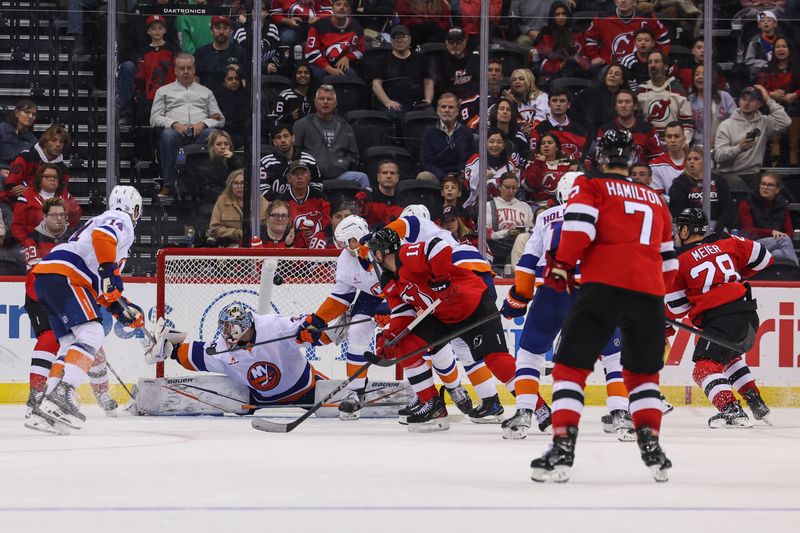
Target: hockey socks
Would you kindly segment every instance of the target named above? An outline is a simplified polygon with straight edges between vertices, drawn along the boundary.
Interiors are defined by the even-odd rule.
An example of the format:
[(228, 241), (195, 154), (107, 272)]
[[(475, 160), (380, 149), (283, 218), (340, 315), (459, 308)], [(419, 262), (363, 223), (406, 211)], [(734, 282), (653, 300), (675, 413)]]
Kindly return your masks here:
[(719, 411), (723, 411), (725, 407), (733, 403), (735, 399), (731, 388), (730, 383), (724, 374), (723, 365), (715, 361), (707, 360), (700, 360), (695, 363), (693, 374), (693, 378), (695, 382)]
[(74, 344), (67, 351), (64, 360), (64, 370), (63, 381), (76, 388), (86, 379), (86, 376), (93, 364), (94, 358), (89, 352)]
[(520, 348), (517, 355), (515, 376), (516, 406), (517, 409), (527, 409), (534, 410), (540, 407), (543, 402), (539, 395), (540, 381), (541, 371), (545, 362), (545, 354), (536, 354), (522, 348)]
[(487, 366), (482, 362), (478, 362), (473, 364), (465, 364), (464, 367), (468, 377), (474, 388), (478, 396), (482, 399), (489, 398), (498, 393), (495, 380), (493, 375)]
[(58, 383), (62, 380), (64, 373), (64, 362), (63, 357), (58, 357), (53, 363), (51, 367), (49, 375), (46, 382), (46, 393), (48, 394), (52, 392), (55, 388)]
[(447, 389), (452, 389), (461, 385), (458, 369), (453, 351), (448, 343), (434, 353), (430, 353), (430, 357), (433, 368)]
[(754, 391), (760, 395), (760, 391), (756, 384), (753, 376), (750, 370), (741, 357), (736, 357), (724, 368), (724, 373), (730, 384), (734, 388), (743, 396), (750, 391)]
[[(363, 354), (355, 354), (348, 351), (346, 354), (346, 370), (348, 376), (352, 376), (366, 364), (366, 361)], [(366, 381), (367, 379), (366, 374), (362, 374), (359, 378), (355, 379), (348, 385), (348, 389), (363, 394), (366, 386)]]
[(101, 349), (95, 357), (93, 364), (89, 370), (88, 373), (90, 384), (95, 396), (108, 392), (109, 387), (108, 380), (106, 358), (105, 354)]
[(609, 411), (622, 410), (627, 411), (629, 406), (628, 391), (624, 382), (621, 363), (621, 354), (618, 352), (610, 355), (601, 357), (601, 361), (603, 365), (605, 377), (607, 394), (606, 404)]
[(57, 357), (59, 345), (55, 336), (52, 330), (45, 330), (37, 336), (37, 341), (32, 354), (29, 378), (30, 388), (32, 391), (45, 392), (48, 377), (53, 364)]
[(625, 385), (629, 392), (629, 410), (636, 428), (649, 427), (653, 436), (658, 436), (662, 417), (662, 403), (659, 387), (659, 376), (657, 372), (652, 374), (638, 373), (623, 370), (623, 377)]
[(422, 403), (427, 402), (437, 395), (433, 379), (433, 374), (430, 363), (420, 358), (420, 362), (417, 366), (404, 368), (405, 376), (408, 380), (413, 390), (417, 397)]
[(516, 363), (513, 357), (508, 352), (494, 352), (485, 356), (483, 360), (495, 377), (504, 383), (512, 394), (515, 392), (516, 368)]
[(592, 371), (556, 363), (552, 374), (554, 382), (553, 387), (552, 418), (554, 439), (566, 437), (567, 433), (567, 427), (578, 426), (584, 405), (584, 395), (585, 381)]

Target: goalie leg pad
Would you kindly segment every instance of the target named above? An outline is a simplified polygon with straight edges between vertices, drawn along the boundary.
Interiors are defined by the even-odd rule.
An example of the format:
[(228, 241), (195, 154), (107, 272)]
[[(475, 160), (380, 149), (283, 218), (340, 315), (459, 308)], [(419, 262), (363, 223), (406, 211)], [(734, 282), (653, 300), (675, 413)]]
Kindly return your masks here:
[(196, 375), (172, 378), (140, 379), (138, 385), (139, 389), (132, 412), (141, 415), (164, 416), (218, 415), (226, 412), (168, 389), (168, 387), (193, 395), (204, 401), (242, 415), (250, 411), (242, 406), (249, 403), (249, 390), (246, 385), (234, 381), (226, 376), (200, 374)]

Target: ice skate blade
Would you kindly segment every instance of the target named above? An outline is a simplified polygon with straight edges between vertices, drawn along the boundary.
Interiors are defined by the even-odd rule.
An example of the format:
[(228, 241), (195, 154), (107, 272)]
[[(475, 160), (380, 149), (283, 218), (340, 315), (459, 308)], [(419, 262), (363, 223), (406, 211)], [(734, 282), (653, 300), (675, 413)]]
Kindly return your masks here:
[(116, 409), (115, 410), (105, 411), (106, 418), (107, 417), (112, 418), (116, 418), (118, 417), (118, 413)]
[(656, 482), (661, 483), (668, 481), (668, 468), (662, 469), (661, 465), (653, 465), (648, 468), (650, 468), (651, 474)]
[(522, 440), (526, 438), (528, 433), (529, 428), (518, 428), (514, 429), (510, 428), (502, 428), (502, 438), (506, 440)]
[(27, 428), (44, 433), (63, 436), (70, 435), (69, 429), (64, 425), (41, 416), (33, 414), (29, 417), (26, 417), (24, 425)]
[(428, 433), (449, 430), (450, 426), (448, 418), (437, 419), (423, 423), (408, 424), (408, 431), (412, 433)]
[(406, 415), (401, 415), (399, 416), (398, 417), (398, 423), (402, 425), (408, 425), (408, 421), (407, 420), (408, 416)]
[(340, 410), (338, 416), (340, 420), (345, 421), (354, 421), (360, 418), (361, 411), (360, 410), (350, 413), (346, 413)]
[(502, 415), (493, 415), (485, 417), (477, 418), (469, 417), (470, 421), (477, 424), (501, 424), (503, 420)]
[(617, 439), (622, 442), (627, 442), (636, 441), (637, 437), (635, 431), (631, 429), (619, 428), (616, 432)]
[(763, 416), (760, 421), (764, 423), (769, 426), (773, 426), (773, 423), (769, 420), (768, 416)]
[(46, 399), (34, 412), (34, 416), (38, 415), (46, 419), (55, 423), (59, 423), (64, 425), (71, 429), (80, 430), (82, 422), (78, 417), (72, 416), (62, 412), (56, 405)]
[(730, 424), (723, 420), (709, 421), (709, 427), (712, 429), (748, 429), (753, 427), (752, 422), (748, 419), (739, 419)]
[(571, 467), (564, 465), (557, 465), (551, 470), (533, 467), (531, 474), (531, 478), (534, 482), (549, 483), (565, 483), (569, 481)]

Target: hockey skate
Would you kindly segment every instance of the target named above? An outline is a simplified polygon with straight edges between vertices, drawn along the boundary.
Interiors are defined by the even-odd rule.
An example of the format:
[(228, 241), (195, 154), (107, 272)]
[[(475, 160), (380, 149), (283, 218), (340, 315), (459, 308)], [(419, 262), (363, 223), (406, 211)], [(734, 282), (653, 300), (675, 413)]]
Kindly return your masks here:
[(552, 420), (551, 416), (552, 412), (548, 404), (544, 403), (541, 407), (534, 412), (539, 430), (544, 433), (547, 432), (547, 428), (549, 428), (552, 424)]
[(467, 415), (472, 422), (480, 424), (497, 424), (502, 422), (502, 416), (504, 409), (499, 400), (499, 396), (496, 394), (491, 397), (483, 398), (480, 405), (472, 409)]
[(423, 433), (449, 430), (448, 414), (444, 403), (441, 397), (438, 395), (423, 404), (413, 413), (407, 417), (408, 427), (408, 431), (414, 433)]
[(518, 440), (525, 439), (530, 428), (533, 415), (533, 410), (522, 408), (517, 410), (513, 416), (503, 421), (501, 425), (503, 439), (514, 440)]
[(348, 390), (340, 402), (338, 407), (340, 420), (359, 420), (361, 410), (364, 404), (364, 396), (356, 391), (354, 390)]
[(674, 406), (666, 400), (665, 396), (661, 393), (662, 407), (662, 414), (666, 415), (667, 414), (668, 414), (674, 410)]
[(44, 391), (37, 391), (31, 390), (26, 404), (27, 408), (24, 425), (27, 428), (42, 432), (60, 435), (69, 435), (69, 429), (62, 424), (53, 421), (43, 416), (36, 411), (44, 397)]
[(618, 409), (611, 412), (609, 416), (611, 417), (611, 431), (609, 433), (615, 433), (619, 441), (627, 442), (636, 440), (636, 435), (634, 425), (630, 413), (626, 410)]
[(772, 425), (768, 418), (770, 411), (758, 391), (750, 390), (743, 394), (744, 397), (755, 419), (763, 422), (769, 425)]
[(456, 406), (464, 415), (468, 414), (473, 408), (472, 400), (467, 391), (461, 384), (451, 389), (441, 385), (439, 392), (444, 402), (444, 392), (446, 390)]
[(742, 428), (752, 428), (752, 423), (738, 401), (733, 402), (724, 407), (722, 411), (709, 418), (708, 422), (709, 428), (725, 428), (729, 429)]
[(119, 407), (118, 403), (113, 399), (107, 391), (100, 393), (95, 392), (95, 398), (97, 403), (103, 410), (107, 416), (112, 417), (116, 417), (117, 415), (116, 409)]
[(40, 415), (50, 420), (63, 424), (72, 429), (80, 429), (86, 418), (80, 411), (77, 399), (75, 388), (71, 385), (62, 380), (58, 384), (52, 392), (44, 397), (41, 404), (34, 410), (34, 414)]
[(657, 482), (664, 482), (668, 481), (668, 470), (672, 467), (672, 463), (666, 456), (659, 444), (657, 436), (653, 435), (650, 427), (642, 426), (636, 430), (637, 437), (642, 459), (645, 464), (650, 470), (653, 477)]
[(32, 414), (34, 410), (41, 402), (44, 397), (44, 391), (38, 391), (31, 389), (26, 404), (27, 408), (25, 417), (28, 418)]
[(408, 425), (408, 420), (407, 422), (408, 417), (419, 409), (423, 405), (415, 395), (414, 397), (414, 401), (410, 404), (398, 410), (398, 422), (402, 425)]
[(538, 482), (547, 482), (564, 483), (568, 481), (570, 476), (570, 471), (574, 461), (574, 453), (578, 430), (578, 426), (570, 426), (566, 428), (567, 435), (560, 437), (555, 437), (553, 442), (545, 453), (539, 459), (534, 459), (531, 463), (531, 480)]

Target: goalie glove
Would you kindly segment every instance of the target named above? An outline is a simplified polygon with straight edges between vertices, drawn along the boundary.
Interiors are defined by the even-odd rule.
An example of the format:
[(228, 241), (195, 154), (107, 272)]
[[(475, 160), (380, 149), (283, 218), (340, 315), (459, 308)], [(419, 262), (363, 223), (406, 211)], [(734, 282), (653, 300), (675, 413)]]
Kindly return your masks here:
[(308, 343), (316, 346), (320, 345), (320, 340), (324, 329), (328, 326), (327, 322), (316, 314), (313, 313), (306, 316), (298, 329), (295, 341), (299, 344)]
[(150, 331), (153, 341), (149, 337), (145, 336), (143, 343), (145, 350), (145, 362), (149, 364), (155, 364), (166, 360), (172, 355), (175, 346), (180, 345), (187, 338), (187, 333), (167, 328), (165, 320), (161, 316)]
[(112, 302), (107, 309), (124, 327), (132, 328), (136, 329), (144, 326), (144, 314), (142, 309), (138, 306), (132, 303), (125, 298), (121, 296), (117, 300)]
[(575, 267), (562, 262), (555, 259), (554, 255), (548, 253), (547, 262), (544, 273), (544, 281), (545, 285), (559, 292), (566, 292), (569, 294), (575, 293), (576, 288), (575, 276), (574, 271)]
[(518, 294), (515, 287), (512, 287), (509, 292), (503, 304), (501, 311), (503, 317), (510, 319), (523, 316), (526, 314), (528, 305), (531, 300)]

